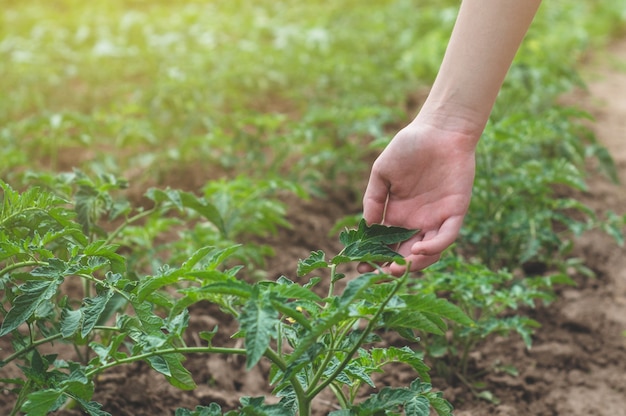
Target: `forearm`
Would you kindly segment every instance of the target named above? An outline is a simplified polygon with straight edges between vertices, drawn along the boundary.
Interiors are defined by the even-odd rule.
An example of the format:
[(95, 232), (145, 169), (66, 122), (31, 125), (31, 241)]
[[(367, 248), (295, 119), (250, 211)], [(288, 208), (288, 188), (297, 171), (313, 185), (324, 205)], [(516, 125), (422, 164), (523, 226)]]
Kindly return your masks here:
[(516, 53), (542, 0), (463, 0), (441, 67), (428, 97), (420, 113), (426, 113), (430, 119), (440, 119), (442, 123), (455, 123), (459, 126), (445, 126), (451, 129), (459, 129), (478, 140), (487, 121), (500, 88)]

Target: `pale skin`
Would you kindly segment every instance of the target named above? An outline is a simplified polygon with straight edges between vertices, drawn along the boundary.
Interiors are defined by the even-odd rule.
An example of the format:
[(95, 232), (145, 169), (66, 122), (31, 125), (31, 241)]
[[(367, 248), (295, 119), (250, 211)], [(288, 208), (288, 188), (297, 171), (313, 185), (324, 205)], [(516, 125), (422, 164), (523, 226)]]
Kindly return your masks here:
[[(421, 230), (413, 238), (400, 244), (397, 250), (410, 265), (411, 271), (418, 271), (438, 261), (442, 252), (454, 242), (457, 238), (470, 202), (475, 170), (475, 150), (506, 74), (540, 4), (540, 0), (463, 0), (442, 64), (428, 97), (414, 120), (397, 134), (373, 164), (363, 201), (364, 217), (368, 223), (379, 223)], [(396, 275), (404, 273), (407, 266), (395, 264), (383, 266), (383, 271)], [(366, 265), (360, 265), (361, 272), (372, 269)]]

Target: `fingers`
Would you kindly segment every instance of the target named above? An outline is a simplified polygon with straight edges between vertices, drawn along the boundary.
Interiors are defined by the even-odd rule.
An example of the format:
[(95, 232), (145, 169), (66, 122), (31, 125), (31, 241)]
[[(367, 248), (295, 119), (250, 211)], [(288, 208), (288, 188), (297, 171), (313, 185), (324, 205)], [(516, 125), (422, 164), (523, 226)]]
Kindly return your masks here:
[(388, 196), (388, 184), (378, 175), (372, 172), (363, 199), (363, 217), (368, 224), (377, 223), (382, 223), (384, 218), (384, 214)]
[[(460, 216), (455, 216), (446, 220), (438, 230), (431, 230), (426, 232), (421, 239), (415, 237), (404, 244), (403, 246), (410, 245), (410, 250), (408, 253), (406, 248), (399, 250), (399, 253), (403, 255), (412, 272), (419, 271), (435, 263), (440, 259), (442, 252), (452, 244), (456, 239), (458, 235), (464, 218)], [(407, 265), (403, 265), (392, 263), (381, 267), (382, 271), (397, 276), (402, 275), (406, 270)], [(375, 269), (367, 264), (360, 264), (356, 269), (361, 273), (371, 272)]]
[[(431, 265), (437, 262), (441, 258), (441, 253), (438, 253), (434, 255), (410, 255), (405, 257), (405, 259), (410, 266), (410, 271), (414, 272), (422, 270)], [(407, 265), (402, 265), (394, 263), (384, 269), (386, 272), (395, 276), (400, 276), (406, 272)]]
[(438, 230), (427, 231), (424, 235), (423, 239), (414, 243), (410, 250), (413, 255), (425, 256), (426, 257), (438, 255), (453, 243), (457, 238), (462, 225), (463, 220), (463, 216), (453, 216), (444, 221), (444, 222)]

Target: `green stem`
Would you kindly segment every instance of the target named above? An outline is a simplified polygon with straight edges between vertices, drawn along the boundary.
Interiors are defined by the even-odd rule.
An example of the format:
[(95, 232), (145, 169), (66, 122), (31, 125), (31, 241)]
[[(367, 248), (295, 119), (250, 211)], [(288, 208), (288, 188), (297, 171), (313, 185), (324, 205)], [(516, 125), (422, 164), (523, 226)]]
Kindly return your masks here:
[(31, 261), (27, 261), (15, 263), (4, 268), (4, 269), (0, 270), (0, 277), (14, 270), (25, 267), (38, 266), (48, 265), (48, 263), (46, 262), (38, 261), (35, 260)]
[(222, 354), (245, 355), (247, 351), (244, 349), (217, 347), (187, 347), (183, 348), (168, 348), (149, 352), (116, 360), (113, 362), (106, 364), (87, 372), (86, 375), (88, 378), (103, 372), (113, 367), (120, 365), (128, 364), (155, 356), (178, 353), (181, 354), (207, 353)]
[[(63, 338), (63, 336), (60, 332), (56, 334), (36, 341), (31, 342), (28, 346), (10, 355), (4, 360), (0, 360), (0, 364), (4, 365), (5, 364), (14, 360), (34, 349), (40, 345), (53, 342), (54, 341)], [(118, 331), (121, 329), (117, 327), (95, 326), (94, 329), (99, 330)]]
[(325, 380), (317, 386), (310, 386), (313, 388), (307, 392), (307, 396), (310, 400), (318, 394), (336, 379), (349, 363), (354, 355), (365, 341), (367, 337), (373, 330), (379, 318), (389, 301), (395, 296), (399, 289), (406, 280), (408, 276), (408, 266), (407, 271), (402, 277), (397, 280), (394, 288), (382, 303), (379, 308), (369, 321), (367, 326), (351, 350), (349, 351), (344, 359), (331, 375)]
[(112, 285), (108, 284), (104, 281), (98, 279), (90, 275), (86, 274), (78, 274), (75, 276), (81, 277), (86, 280), (90, 282), (93, 282), (97, 284), (105, 284), (106, 286), (122, 296), (123, 297), (129, 302), (131, 302), (131, 298), (129, 294), (126, 292), (119, 289)]
[(49, 337), (36, 341), (31, 342), (28, 346), (18, 351), (17, 351), (10, 355), (5, 359), (0, 361), (0, 364), (4, 365), (36, 348), (38, 346), (47, 343), (52, 342), (55, 340), (62, 338), (62, 334), (59, 333)]
[(329, 386), (329, 387), (333, 392), (338, 400), (339, 404), (342, 409), (348, 409), (350, 405), (350, 403), (344, 394), (340, 387), (333, 383), (332, 382)]
[(105, 245), (111, 244), (111, 243), (124, 228), (130, 224), (153, 213), (156, 210), (153, 208), (142, 212), (132, 217), (128, 218), (117, 228), (112, 232), (109, 235), (105, 241)]
[[(290, 377), (289, 381), (292, 386), (297, 397), (299, 412), (299, 416), (306, 416), (310, 414), (310, 400), (307, 396), (305, 391), (295, 374)], [(265, 351), (264, 356), (270, 360), (284, 373), (287, 369), (286, 363), (278, 353), (269, 348)]]
[(336, 264), (332, 264), (330, 270), (331, 268), (331, 277), (329, 286), (328, 295), (329, 298), (333, 296), (335, 284), (336, 267), (337, 265)]

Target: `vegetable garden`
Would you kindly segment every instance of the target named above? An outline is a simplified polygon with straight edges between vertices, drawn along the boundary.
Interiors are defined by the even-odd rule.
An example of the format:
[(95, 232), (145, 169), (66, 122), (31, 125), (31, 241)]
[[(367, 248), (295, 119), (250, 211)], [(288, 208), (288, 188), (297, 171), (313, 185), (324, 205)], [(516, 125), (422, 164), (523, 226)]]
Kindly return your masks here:
[[(10, 415), (303, 415), (459, 415), (479, 405), (479, 414), (519, 414), (503, 405), (507, 391), (531, 383), (518, 362), (555, 322), (545, 317), (553, 304), (603, 282), (601, 260), (590, 261), (579, 238), (589, 235), (621, 248), (626, 217), (619, 204), (601, 204), (589, 197), (590, 184), (617, 184), (619, 164), (595, 135), (591, 113), (567, 96), (586, 87), (579, 71), (583, 62), (626, 32), (626, 1), (554, 1), (543, 4), (507, 78), (479, 146), (474, 197), (460, 238), (438, 263), (419, 273), (397, 277), (356, 271), (357, 263), (399, 260), (391, 247), (416, 231), (363, 223), (360, 201), (371, 162), (395, 132), (415, 114), (435, 75), (458, 9), (458, 1), (297, 2), (293, 1), (186, 1), (178, 3), (135, 0), (101, 2), (5, 0), (0, 28), (0, 189), (0, 413)], [(592, 330), (574, 318), (557, 328), (591, 334)], [(588, 372), (595, 364), (569, 362), (562, 366)], [(526, 388), (516, 403), (544, 397)], [(626, 357), (623, 336), (610, 360)]]

